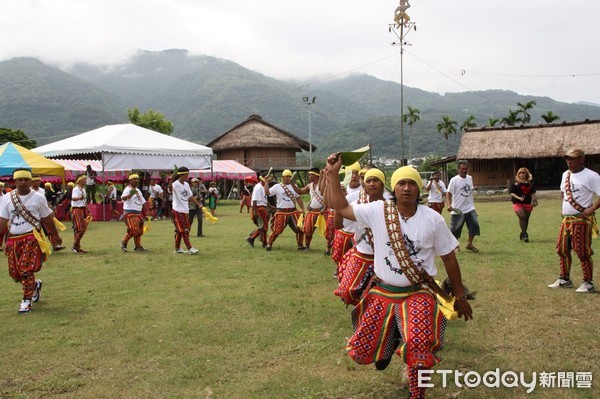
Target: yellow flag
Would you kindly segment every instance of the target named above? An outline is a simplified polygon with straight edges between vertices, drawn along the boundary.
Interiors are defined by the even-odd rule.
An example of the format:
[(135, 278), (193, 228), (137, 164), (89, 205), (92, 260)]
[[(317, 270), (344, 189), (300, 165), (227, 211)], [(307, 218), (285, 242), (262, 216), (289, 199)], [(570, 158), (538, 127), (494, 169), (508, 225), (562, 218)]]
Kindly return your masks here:
[(215, 223), (218, 221), (218, 218), (214, 217), (205, 207), (202, 207), (202, 211), (205, 216), (205, 218), (209, 221), (214, 224)]
[(66, 230), (66, 226), (59, 221), (56, 217), (53, 217), (53, 220), (55, 225), (57, 229), (61, 231), (65, 231)]
[(327, 225), (326, 220), (323, 214), (319, 214), (319, 215), (316, 222), (316, 226), (318, 229), (320, 234), (324, 237), (325, 237)]

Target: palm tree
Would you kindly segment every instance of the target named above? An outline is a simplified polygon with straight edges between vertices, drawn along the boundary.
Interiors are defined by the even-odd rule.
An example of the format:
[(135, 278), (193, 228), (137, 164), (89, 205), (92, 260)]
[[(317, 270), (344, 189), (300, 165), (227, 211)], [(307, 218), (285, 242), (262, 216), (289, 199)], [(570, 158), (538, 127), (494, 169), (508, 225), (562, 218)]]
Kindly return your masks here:
[(413, 124), (420, 120), (420, 110), (416, 108), (412, 108), (411, 106), (408, 106), (408, 113), (403, 115), (403, 123), (408, 123), (410, 127), (409, 144), (409, 158), (408, 156), (409, 162), (412, 158), (412, 144), (413, 128)]
[(448, 140), (450, 135), (456, 133), (455, 125), (458, 123), (452, 119), (449, 115), (442, 115), (442, 122), (437, 124), (436, 127), (438, 132), (443, 134), (445, 139), (446, 151), (446, 159), (448, 156)]
[(553, 111), (549, 111), (545, 114), (542, 114), (541, 117), (547, 124), (549, 124), (555, 121), (560, 119), (560, 117), (552, 112)]
[(508, 115), (500, 120), (503, 124), (504, 125), (513, 126), (517, 123), (521, 121), (521, 120), (518, 116), (520, 112), (521, 111), (515, 110), (509, 110), (509, 115)]
[(475, 122), (476, 117), (475, 116), (471, 114), (464, 120), (461, 126), (461, 130), (464, 131), (469, 128), (476, 127), (477, 125)]
[(491, 118), (491, 116), (488, 120), (488, 126), (493, 127), (501, 120), (498, 118)]
[(529, 110), (533, 109), (536, 104), (535, 100), (531, 100), (523, 104), (519, 102), (517, 104), (520, 109), (519, 109), (518, 113), (522, 113), (522, 118), (520, 119), (523, 124), (529, 124), (531, 117)]

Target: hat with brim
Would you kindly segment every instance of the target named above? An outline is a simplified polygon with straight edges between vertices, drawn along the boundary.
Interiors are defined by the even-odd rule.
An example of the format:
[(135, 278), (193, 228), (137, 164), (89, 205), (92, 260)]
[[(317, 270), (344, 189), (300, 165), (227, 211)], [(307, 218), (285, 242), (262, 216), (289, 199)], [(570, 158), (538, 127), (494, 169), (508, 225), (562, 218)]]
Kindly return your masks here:
[(580, 148), (576, 148), (576, 147), (568, 149), (564, 156), (566, 158), (577, 158), (581, 157), (585, 155), (584, 151)]

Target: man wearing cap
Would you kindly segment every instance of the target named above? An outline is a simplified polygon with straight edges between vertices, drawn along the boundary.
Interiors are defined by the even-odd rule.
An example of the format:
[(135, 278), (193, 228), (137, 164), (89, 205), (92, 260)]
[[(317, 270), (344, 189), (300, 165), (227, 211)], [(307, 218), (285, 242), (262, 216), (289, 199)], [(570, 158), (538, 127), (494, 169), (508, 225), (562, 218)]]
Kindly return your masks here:
[[(194, 196), (187, 181), (189, 176), (189, 169), (186, 167), (179, 167), (177, 173), (172, 175), (169, 184), (169, 191), (171, 191), (173, 196), (172, 218), (175, 228), (175, 245), (174, 254), (186, 254), (194, 255), (200, 251), (193, 247), (189, 238), (190, 225), (189, 218), (189, 201), (193, 202), (196, 206), (201, 207), (201, 205)], [(187, 251), (181, 249), (181, 243), (182, 239), (187, 247)]]
[(120, 244), (123, 252), (128, 252), (127, 246), (130, 239), (133, 238), (135, 246), (133, 251), (140, 252), (146, 250), (141, 244), (141, 238), (143, 234), (144, 220), (142, 212), (149, 214), (146, 203), (147, 203), (141, 191), (138, 187), (139, 183), (139, 175), (134, 173), (128, 176), (129, 185), (124, 188), (121, 198), (123, 202), (124, 214), (127, 231), (125, 236)]
[(560, 187), (562, 202), (562, 212), (563, 218), (559, 233), (557, 245), (557, 252), (559, 256), (560, 268), (560, 274), (558, 279), (547, 287), (552, 288), (571, 288), (573, 284), (570, 276), (572, 261), (571, 250), (575, 252), (580, 261), (583, 275), (583, 282), (575, 292), (582, 293), (589, 293), (595, 290), (593, 283), (593, 264), (592, 257), (593, 251), (591, 247), (593, 233), (598, 231), (595, 218), (595, 212), (600, 206), (600, 198), (594, 204), (593, 200), (594, 194), (600, 197), (600, 176), (596, 172), (584, 167), (585, 153), (581, 148), (571, 148), (564, 154), (568, 170), (563, 173)]
[(21, 284), (23, 289), (23, 297), (18, 312), (22, 314), (30, 312), (32, 303), (40, 300), (42, 281), (35, 279), (35, 273), (41, 270), (42, 264), (50, 253), (50, 248), (43, 238), (42, 226), (46, 229), (55, 242), (61, 245), (62, 241), (57, 231), (53, 219), (53, 214), (44, 197), (32, 191), (32, 176), (30, 170), (18, 169), (12, 174), (17, 188), (9, 194), (2, 197), (0, 204), (0, 234), (4, 236), (8, 232), (6, 244), (6, 253), (8, 260), (9, 275), (17, 282)]
[(306, 194), (310, 194), (310, 202), (303, 223), (304, 246), (306, 251), (310, 251), (310, 246), (314, 232), (318, 217), (325, 214), (325, 200), (323, 196), (325, 181), (320, 179), (320, 170), (315, 167), (308, 172), (308, 178), (309, 182), (305, 187), (299, 188), (292, 180), (290, 183), (294, 190), (299, 195)]
[(196, 204), (190, 200), (189, 203), (190, 230), (196, 217), (198, 221), (197, 224), (197, 237), (206, 237), (203, 233), (203, 209), (204, 197), (206, 193), (206, 189), (203, 184), (200, 188), (200, 181), (198, 178), (194, 178), (191, 180), (192, 184), (191, 189), (193, 197), (200, 203), (200, 207), (196, 206)]
[(74, 242), (71, 251), (75, 253), (84, 254), (88, 251), (81, 249), (81, 240), (86, 232), (89, 221), (88, 216), (87, 202), (85, 186), (86, 182), (86, 175), (79, 175), (76, 179), (75, 186), (73, 189), (71, 196), (71, 204), (72, 224), (74, 231)]
[(268, 201), (265, 191), (265, 185), (267, 187), (270, 179), (271, 178), (262, 174), (259, 178), (259, 183), (256, 184), (252, 192), (252, 206), (251, 217), (253, 222), (257, 227), (257, 229), (250, 233), (246, 240), (250, 246), (254, 247), (255, 240), (257, 237), (261, 241), (263, 248), (267, 246), (267, 235), (269, 218)]
[(476, 253), (480, 250), (473, 245), (474, 236), (480, 236), (480, 228), (472, 194), (474, 186), (472, 177), (468, 173), (468, 162), (461, 159), (458, 163), (458, 175), (454, 177), (450, 180), (446, 196), (448, 204), (448, 210), (451, 214), (450, 230), (457, 239), (461, 237), (462, 228), (466, 222), (468, 231), (468, 240), (466, 245), (466, 249)]
[[(304, 214), (304, 205), (302, 199), (294, 190), (292, 185), (290, 184), (292, 175), (291, 170), (284, 170), (282, 173), (282, 183), (275, 184), (274, 186), (269, 188), (268, 184), (265, 185), (265, 194), (268, 196), (275, 196), (277, 201), (277, 209), (272, 220), (272, 230), (267, 242), (266, 250), (271, 251), (273, 243), (288, 225), (295, 232), (298, 250), (304, 250), (303, 241), (303, 233), (302, 229), (298, 228), (298, 222), (300, 215)], [(299, 205), (300, 209), (297, 210), (296, 203)]]
[(456, 297), (454, 305), (459, 317), (472, 318), (472, 311), (463, 287), (460, 270), (454, 251), (457, 241), (448, 229), (442, 216), (429, 208), (419, 204), (422, 182), (419, 173), (408, 165), (395, 171), (391, 179), (395, 200), (349, 205), (340, 188), (338, 173), (343, 161), (338, 153), (328, 156), (327, 175), (333, 207), (340, 215), (370, 228), (373, 236), (375, 282), (353, 311), (354, 334), (347, 343), (348, 354), (359, 364), (375, 363), (377, 369), (384, 369), (389, 364), (394, 351), (403, 358), (407, 365), (410, 398), (425, 398), (425, 388), (419, 386), (419, 370), (428, 370), (441, 360), (435, 354), (443, 345), (445, 317), (436, 303), (437, 291), (431, 281), (437, 274), (435, 263), (436, 255), (441, 257)]

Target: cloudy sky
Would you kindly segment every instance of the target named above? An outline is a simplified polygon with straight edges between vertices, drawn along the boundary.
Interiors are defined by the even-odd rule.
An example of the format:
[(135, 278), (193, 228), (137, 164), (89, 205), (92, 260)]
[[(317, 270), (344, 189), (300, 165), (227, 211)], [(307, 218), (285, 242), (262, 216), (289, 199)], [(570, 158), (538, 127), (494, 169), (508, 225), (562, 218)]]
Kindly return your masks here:
[[(188, 49), (191, 54), (203, 54), (228, 59), (271, 77), (321, 80), (346, 76), (351, 73), (365, 73), (386, 80), (400, 81), (400, 47), (391, 45), (397, 38), (388, 28), (400, 0), (254, 0), (14, 0), (0, 2), (0, 61), (21, 56), (32, 56), (52, 65), (65, 66), (77, 61), (99, 64), (124, 61), (139, 49), (157, 51), (173, 48)], [(597, 21), (600, 11), (600, 0), (545, 1), (541, 0), (410, 0), (409, 14), (417, 29), (408, 33), (403, 62), (404, 85), (440, 93), (492, 89), (507, 89), (526, 95), (547, 96), (563, 102), (589, 101), (600, 104), (600, 25)]]

